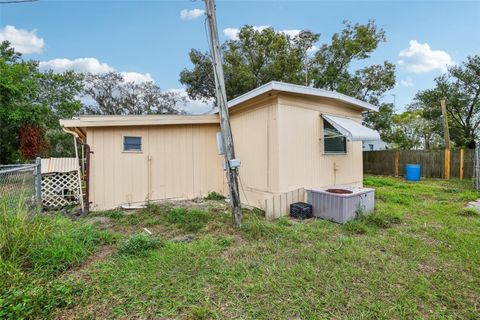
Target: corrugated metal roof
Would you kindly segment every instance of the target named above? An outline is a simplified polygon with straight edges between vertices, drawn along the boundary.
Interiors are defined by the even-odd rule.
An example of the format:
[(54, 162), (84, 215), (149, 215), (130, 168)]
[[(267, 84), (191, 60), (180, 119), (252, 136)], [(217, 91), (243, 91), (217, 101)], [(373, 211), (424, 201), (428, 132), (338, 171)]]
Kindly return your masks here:
[(45, 159), (41, 159), (41, 170), (42, 174), (58, 172), (62, 173), (74, 171), (78, 170), (79, 165), (76, 158), (47, 158)]

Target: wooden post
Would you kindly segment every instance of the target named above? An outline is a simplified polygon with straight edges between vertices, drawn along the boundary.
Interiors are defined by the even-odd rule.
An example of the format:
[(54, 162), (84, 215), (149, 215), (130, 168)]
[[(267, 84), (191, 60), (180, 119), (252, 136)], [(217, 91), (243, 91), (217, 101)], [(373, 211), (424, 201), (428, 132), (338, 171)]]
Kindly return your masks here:
[(445, 149), (444, 158), (444, 178), (448, 180), (449, 178), (450, 180), (450, 159), (451, 161), (450, 153), (450, 149)]
[(450, 142), (449, 131), (448, 120), (446, 103), (446, 99), (442, 98), (440, 102), (441, 104), (441, 109), (443, 118), (444, 136), (445, 149), (444, 170), (444, 178), (448, 180), (450, 177)]
[(227, 105), (226, 89), (224, 79), (224, 75), (219, 41), (215, 9), (215, 0), (205, 0), (210, 39), (210, 45), (216, 93), (216, 100), (219, 111), (220, 123), (225, 153), (225, 165), (228, 175), (228, 179), (230, 195), (230, 203), (232, 207), (232, 218), (234, 225), (241, 226), (242, 222), (242, 214), (240, 204), (240, 199), (237, 176), (238, 162), (234, 162), (235, 157), (232, 133), (229, 118), (229, 113)]
[(41, 183), (42, 179), (41, 170), (41, 158), (37, 156), (35, 163), (35, 195), (36, 205), (40, 212), (42, 208), (42, 200)]
[(399, 176), (399, 159), (400, 155), (399, 150), (395, 150), (394, 157), (394, 176), (397, 177)]
[(460, 151), (460, 171), (459, 176), (460, 180), (463, 180), (464, 178), (464, 148), (461, 148)]
[(444, 98), (440, 100), (441, 104), (441, 107), (443, 119), (444, 135), (445, 150), (446, 149), (450, 149), (450, 142), (449, 131), (448, 120), (446, 103), (446, 99)]

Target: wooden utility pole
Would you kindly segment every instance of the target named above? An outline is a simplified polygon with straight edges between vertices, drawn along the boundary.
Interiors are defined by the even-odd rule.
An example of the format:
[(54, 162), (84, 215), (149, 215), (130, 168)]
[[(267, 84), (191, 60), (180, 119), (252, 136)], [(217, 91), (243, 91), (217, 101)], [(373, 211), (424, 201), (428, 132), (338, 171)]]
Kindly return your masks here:
[(225, 153), (225, 166), (227, 171), (230, 195), (230, 200), (232, 208), (232, 217), (234, 225), (239, 226), (242, 224), (242, 217), (238, 184), (237, 175), (238, 164), (235, 160), (234, 148), (232, 134), (229, 119), (229, 115), (227, 103), (226, 92), (223, 69), (218, 33), (215, 9), (215, 0), (205, 0), (207, 17), (208, 21), (210, 40), (211, 57), (213, 66), (216, 91), (216, 99), (219, 110), (220, 122)]
[(445, 146), (444, 170), (444, 175), (445, 179), (449, 179), (450, 177), (450, 142), (449, 131), (448, 120), (446, 103), (446, 99), (442, 98), (440, 102), (441, 106), (442, 113), (443, 119), (444, 134)]

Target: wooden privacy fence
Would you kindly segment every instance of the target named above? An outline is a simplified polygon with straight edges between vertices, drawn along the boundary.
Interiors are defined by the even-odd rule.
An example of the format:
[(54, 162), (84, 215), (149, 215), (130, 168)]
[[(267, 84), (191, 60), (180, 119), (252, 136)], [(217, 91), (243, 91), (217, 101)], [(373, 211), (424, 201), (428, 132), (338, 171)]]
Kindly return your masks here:
[(469, 179), (473, 178), (474, 158), (475, 149), (448, 149), (446, 150), (397, 150), (363, 151), (363, 165), (364, 173), (384, 175), (405, 176), (405, 168), (406, 164), (419, 164), (421, 167), (421, 177), (450, 179), (450, 177), (464, 179)]

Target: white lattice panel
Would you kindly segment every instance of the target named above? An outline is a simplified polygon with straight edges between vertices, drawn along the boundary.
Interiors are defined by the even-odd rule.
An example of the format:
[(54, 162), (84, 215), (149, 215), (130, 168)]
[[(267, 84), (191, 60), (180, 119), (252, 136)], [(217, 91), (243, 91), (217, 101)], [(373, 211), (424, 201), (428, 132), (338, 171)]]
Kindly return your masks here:
[(45, 208), (59, 208), (71, 205), (79, 204), (80, 200), (78, 174), (75, 170), (71, 172), (61, 173), (55, 173), (42, 175), (42, 203)]

